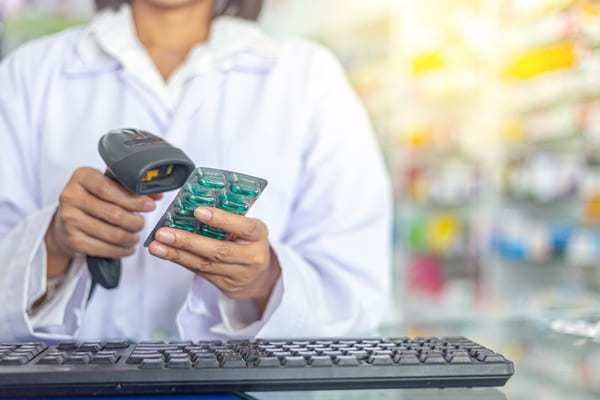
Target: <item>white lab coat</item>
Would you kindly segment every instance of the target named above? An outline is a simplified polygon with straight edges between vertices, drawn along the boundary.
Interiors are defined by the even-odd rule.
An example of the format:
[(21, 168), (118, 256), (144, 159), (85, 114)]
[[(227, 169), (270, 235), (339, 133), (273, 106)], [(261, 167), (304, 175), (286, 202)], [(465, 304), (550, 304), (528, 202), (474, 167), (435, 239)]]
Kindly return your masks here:
[[(76, 28), (26, 44), (0, 63), (0, 340), (84, 338), (188, 338), (348, 336), (371, 334), (382, 320), (390, 295), (391, 198), (388, 179), (367, 115), (343, 75), (343, 71), (327, 50), (306, 41), (294, 39), (271, 39), (281, 51), (273, 57), (247, 47), (221, 63), (217, 57), (186, 82), (179, 102), (169, 111), (150, 90), (105, 52), (86, 63), (75, 49), (84, 29)], [(141, 244), (176, 193), (168, 193), (154, 212), (146, 214), (146, 222), (136, 254), (123, 259), (121, 285), (111, 292), (98, 287), (88, 304), (89, 277), (83, 257), (74, 259), (64, 293), (43, 307), (60, 311), (60, 322), (44, 324), (44, 317), (34, 323), (27, 311), (46, 289), (44, 237), (60, 193), (74, 170), (83, 165), (105, 170), (97, 149), (98, 139), (109, 130), (123, 127), (139, 128), (161, 136), (174, 145), (183, 149), (198, 166), (227, 169), (266, 178), (270, 183), (248, 215), (262, 220), (267, 225), (271, 244), (280, 261), (282, 272), (263, 316), (253, 315), (251, 303), (242, 301), (221, 302), (223, 296), (217, 288), (178, 265), (151, 256)]]

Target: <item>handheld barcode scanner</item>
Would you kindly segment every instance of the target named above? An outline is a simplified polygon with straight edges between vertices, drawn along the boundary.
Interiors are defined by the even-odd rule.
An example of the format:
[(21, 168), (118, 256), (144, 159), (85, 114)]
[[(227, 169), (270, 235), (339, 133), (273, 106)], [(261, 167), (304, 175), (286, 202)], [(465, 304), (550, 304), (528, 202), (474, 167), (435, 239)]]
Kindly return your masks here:
[[(99, 141), (99, 153), (107, 165), (106, 176), (118, 182), (126, 188), (139, 195), (148, 195), (165, 192), (181, 187), (195, 167), (194, 164), (184, 152), (158, 137), (147, 132), (135, 129), (120, 129), (107, 132)], [(120, 259), (87, 256), (88, 268), (92, 278), (92, 291), (98, 283), (108, 290), (117, 287), (120, 279), (121, 269)]]

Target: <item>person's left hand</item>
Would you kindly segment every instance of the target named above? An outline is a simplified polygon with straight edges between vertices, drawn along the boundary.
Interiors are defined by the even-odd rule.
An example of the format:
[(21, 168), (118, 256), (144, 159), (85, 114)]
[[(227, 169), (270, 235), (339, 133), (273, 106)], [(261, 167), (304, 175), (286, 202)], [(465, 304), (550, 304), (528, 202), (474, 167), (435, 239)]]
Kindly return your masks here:
[(155, 239), (149, 246), (149, 250), (152, 255), (177, 263), (209, 281), (217, 287), (227, 296), (233, 299), (253, 299), (262, 314), (281, 271), (278, 261), (271, 248), (268, 239), (268, 231), (266, 225), (260, 220), (234, 214), (216, 208), (200, 207), (195, 210), (195, 217), (202, 222), (213, 227), (232, 233), (233, 237), (228, 241), (218, 240), (172, 228), (161, 228), (156, 232)]

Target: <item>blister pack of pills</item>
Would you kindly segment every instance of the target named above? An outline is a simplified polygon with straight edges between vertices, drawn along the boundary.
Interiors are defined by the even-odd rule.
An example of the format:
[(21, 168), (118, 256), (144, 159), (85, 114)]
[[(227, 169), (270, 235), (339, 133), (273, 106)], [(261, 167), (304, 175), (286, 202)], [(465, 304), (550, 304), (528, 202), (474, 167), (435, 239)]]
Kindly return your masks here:
[(202, 223), (194, 217), (194, 212), (197, 207), (202, 206), (219, 208), (235, 214), (245, 215), (267, 185), (267, 180), (231, 171), (208, 168), (198, 167), (191, 174), (150, 234), (144, 243), (146, 247), (153, 241), (157, 230), (163, 227), (169, 227), (183, 230), (220, 240), (227, 239), (229, 233)]

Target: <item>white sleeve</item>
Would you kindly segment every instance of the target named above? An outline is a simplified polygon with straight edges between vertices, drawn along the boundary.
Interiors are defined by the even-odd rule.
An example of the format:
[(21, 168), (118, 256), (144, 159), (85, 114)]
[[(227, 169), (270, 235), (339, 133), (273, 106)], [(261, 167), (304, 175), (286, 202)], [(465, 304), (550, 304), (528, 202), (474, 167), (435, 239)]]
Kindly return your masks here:
[[(390, 301), (391, 285), (391, 193), (389, 179), (367, 115), (343, 74), (341, 67), (329, 53), (321, 51), (310, 84), (324, 89), (315, 98), (310, 141), (302, 177), (296, 193), (295, 205), (283, 241), (271, 244), (280, 262), (282, 272), (262, 318), (245, 302), (220, 300), (218, 321), (209, 328), (213, 333), (229, 336), (270, 338), (279, 337), (350, 336), (372, 335), (382, 321)], [(190, 304), (199, 303), (203, 293), (196, 290), (194, 286), (188, 300), (187, 312), (180, 313), (179, 317), (186, 317), (182, 336), (186, 337), (200, 331), (201, 325), (194, 326)]]
[(69, 299), (66, 303), (71, 306), (71, 314), (65, 310), (61, 313), (64, 317), (61, 325), (52, 327), (34, 327), (27, 313), (33, 303), (46, 292), (46, 252), (44, 242), (44, 237), (57, 205), (42, 206), (37, 181), (39, 141), (33, 128), (35, 124), (32, 117), (30, 93), (22, 68), (17, 57), (13, 56), (0, 63), (0, 147), (2, 151), (0, 158), (0, 170), (2, 174), (0, 181), (0, 258), (2, 262), (0, 268), (0, 338), (15, 340), (35, 337), (42, 338), (60, 338), (72, 336), (76, 333), (80, 313), (74, 310), (83, 307), (86, 296), (84, 292), (88, 282), (83, 273), (75, 286), (80, 298)]

